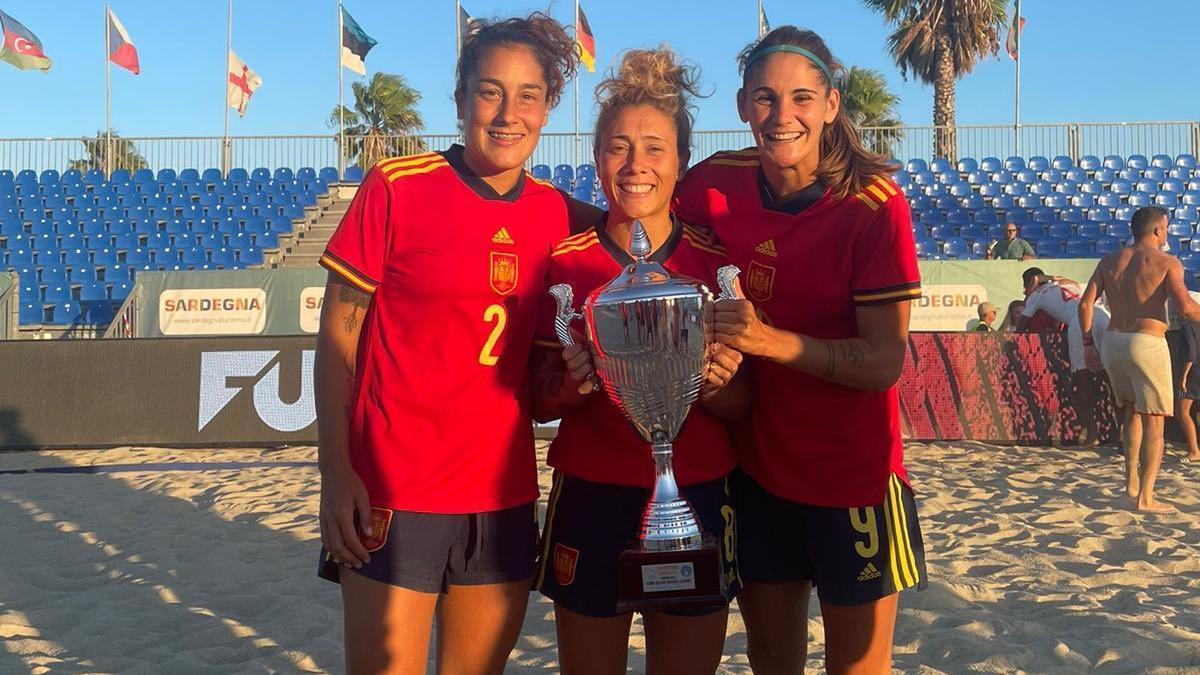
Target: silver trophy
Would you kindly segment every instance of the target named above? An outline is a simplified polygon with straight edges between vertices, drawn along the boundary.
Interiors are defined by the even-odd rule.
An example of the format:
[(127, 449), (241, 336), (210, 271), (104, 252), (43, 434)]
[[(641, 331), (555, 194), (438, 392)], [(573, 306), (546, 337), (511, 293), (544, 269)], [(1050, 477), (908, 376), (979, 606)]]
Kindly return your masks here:
[[(607, 284), (592, 291), (584, 301), (581, 313), (575, 313), (571, 286), (559, 283), (549, 290), (557, 301), (556, 335), (565, 347), (574, 344), (568, 324), (579, 317), (585, 322), (594, 368), (607, 394), (651, 447), (656, 474), (652, 495), (644, 512), (637, 545), (621, 555), (619, 566), (622, 608), (633, 609), (700, 604), (720, 598), (726, 585), (714, 537), (704, 537), (692, 506), (681, 496), (673, 471), (673, 442), (697, 397), (706, 373), (712, 342), (711, 314), (713, 298), (708, 288), (698, 281), (673, 275), (660, 264), (646, 260), (652, 248), (641, 221), (634, 221), (630, 250), (636, 260)], [(739, 269), (729, 265), (717, 271), (722, 298), (736, 297), (733, 288)]]

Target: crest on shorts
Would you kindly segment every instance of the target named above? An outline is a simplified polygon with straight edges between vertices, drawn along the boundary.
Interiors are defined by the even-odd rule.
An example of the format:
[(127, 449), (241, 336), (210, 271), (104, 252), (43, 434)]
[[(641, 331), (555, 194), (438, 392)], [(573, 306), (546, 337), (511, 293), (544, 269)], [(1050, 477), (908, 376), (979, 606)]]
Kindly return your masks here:
[(561, 543), (556, 543), (554, 553), (553, 563), (556, 582), (561, 586), (569, 586), (574, 582), (576, 567), (579, 556), (579, 550), (566, 546)]
[(504, 295), (511, 293), (516, 288), (518, 277), (518, 258), (516, 254), (491, 251), (490, 256), (490, 286), (497, 293)]
[(374, 552), (380, 550), (386, 543), (393, 512), (389, 509), (377, 507), (371, 507), (371, 525), (372, 533), (370, 537), (364, 536), (360, 536), (361, 542), (368, 552)]
[(747, 283), (746, 290), (749, 297), (753, 300), (762, 302), (771, 299), (775, 272), (775, 268), (752, 260), (749, 265), (747, 273)]

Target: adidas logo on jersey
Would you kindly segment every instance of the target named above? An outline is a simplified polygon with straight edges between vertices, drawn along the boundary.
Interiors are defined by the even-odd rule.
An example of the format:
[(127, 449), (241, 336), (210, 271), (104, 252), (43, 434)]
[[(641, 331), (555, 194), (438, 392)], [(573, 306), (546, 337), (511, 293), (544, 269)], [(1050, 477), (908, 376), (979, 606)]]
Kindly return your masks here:
[(493, 235), (491, 241), (495, 244), (507, 244), (511, 245), (515, 243), (504, 226)]
[(883, 574), (875, 567), (873, 563), (868, 563), (859, 574), (857, 578), (858, 582), (862, 582), (878, 578)]
[(761, 254), (772, 257), (777, 257), (777, 251), (773, 239), (769, 239), (762, 242), (755, 247), (755, 251)]

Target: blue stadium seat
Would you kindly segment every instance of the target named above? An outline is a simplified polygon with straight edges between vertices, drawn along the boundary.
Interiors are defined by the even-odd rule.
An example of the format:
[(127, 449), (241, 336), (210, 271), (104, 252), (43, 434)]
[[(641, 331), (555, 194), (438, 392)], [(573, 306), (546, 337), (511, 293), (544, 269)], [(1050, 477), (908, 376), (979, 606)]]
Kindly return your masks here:
[(32, 248), (9, 248), (7, 252), (7, 265), (11, 267), (17, 267), (23, 265), (31, 265), (35, 262)]
[[(240, 183), (249, 183), (250, 177), (245, 168), (238, 167), (230, 169), (227, 179), (231, 182)], [(311, 168), (307, 171), (313, 171)]]
[(990, 173), (993, 173), (1004, 169), (1004, 163), (998, 158), (990, 156), (989, 157), (985, 157), (979, 161), (979, 168)]
[(979, 168), (979, 162), (973, 158), (966, 157), (960, 159), (957, 163), (957, 169), (959, 173), (968, 174), (977, 171)]
[(208, 168), (203, 171), (201, 175), (201, 181), (205, 183), (219, 184), (224, 180), (220, 169), (214, 168)]
[(53, 185), (57, 185), (60, 181), (60, 174), (57, 170), (49, 169), (41, 172), (38, 180), (39, 184), (44, 186)]
[(1153, 201), (1155, 205), (1167, 208), (1173, 208), (1179, 204), (1179, 194), (1172, 192), (1161, 192), (1154, 196)]
[(250, 172), (250, 180), (255, 182), (264, 183), (271, 180), (271, 174), (270, 170), (264, 167), (257, 167)]
[(194, 168), (185, 168), (180, 171), (178, 175), (178, 179), (180, 182), (191, 183), (197, 183), (201, 180), (199, 171)]
[(323, 167), (318, 174), (319, 179), (328, 184), (336, 184), (339, 180), (339, 175), (337, 169), (334, 167)]
[(1053, 209), (1046, 207), (1037, 207), (1032, 210), (1031, 215), (1032, 221), (1035, 223), (1047, 224), (1056, 222), (1058, 220), (1055, 212)]
[(1136, 182), (1142, 178), (1142, 170), (1126, 166), (1128, 167), (1117, 172), (1117, 177), (1120, 179), (1132, 182)]
[(1075, 162), (1069, 157), (1060, 155), (1053, 158), (1050, 164), (1053, 169), (1063, 172), (1068, 171), (1075, 167)]
[(1160, 183), (1159, 187), (1160, 191), (1180, 193), (1184, 192), (1184, 184), (1182, 180), (1174, 178), (1166, 178)]
[(18, 312), (18, 324), (26, 326), (35, 325), (39, 325), (45, 320), (44, 309), (40, 302), (36, 302), (22, 300)]
[(82, 306), (78, 303), (67, 301), (62, 301), (54, 305), (49, 323), (53, 325), (71, 325), (80, 320), (82, 311)]
[(1023, 195), (1017, 197), (1017, 204), (1022, 207), (1028, 209), (1033, 209), (1043, 206), (1042, 197), (1034, 195)]
[(238, 267), (236, 253), (232, 248), (222, 247), (211, 249), (211, 262), (221, 268), (226, 269), (234, 269)]
[(1067, 207), (1069, 198), (1066, 194), (1051, 194), (1044, 197), (1043, 204), (1047, 207), (1058, 209), (1062, 209)]
[(943, 240), (942, 245), (942, 253), (947, 256), (954, 258), (962, 257), (971, 254), (970, 244), (964, 239), (960, 237), (950, 237)]
[(1107, 236), (1124, 240), (1131, 236), (1131, 230), (1129, 222), (1121, 220), (1114, 220), (1104, 225), (1104, 229)]
[(1136, 182), (1135, 187), (1136, 191), (1152, 195), (1156, 194), (1159, 190), (1159, 184), (1157, 181), (1147, 180), (1140, 180)]
[(1088, 221), (1098, 223), (1106, 223), (1112, 220), (1112, 214), (1110, 209), (1102, 207), (1095, 207), (1088, 209), (1087, 216)]
[(968, 173), (966, 179), (967, 183), (971, 185), (980, 185), (990, 183), (991, 179), (989, 174), (981, 170), (975, 170)]
[(1040, 180), (1049, 182), (1053, 184), (1057, 184), (1063, 180), (1063, 172), (1053, 169), (1048, 169), (1039, 173)]
[(942, 174), (949, 173), (955, 170), (948, 159), (940, 157), (932, 159), (929, 163), (929, 170), (936, 174)]
[(1064, 178), (1061, 181), (1054, 185), (1055, 192), (1068, 196), (1077, 194), (1079, 190), (1079, 183), (1071, 179)]
[(1190, 222), (1174, 219), (1169, 221), (1168, 228), (1168, 234), (1173, 236), (1190, 239), (1195, 233), (1195, 226)]
[(1103, 256), (1118, 250), (1123, 247), (1124, 243), (1121, 238), (1111, 237), (1106, 236), (1095, 240), (1094, 245), (1095, 252), (1097, 256)]
[(1086, 213), (1079, 207), (1073, 206), (1069, 206), (1059, 211), (1059, 219), (1064, 222), (1075, 223), (1081, 223), (1085, 221)]
[(1023, 183), (1027, 185), (1036, 182), (1039, 178), (1038, 172), (1027, 168), (1025, 169), (1021, 169), (1015, 172), (1015, 177), (1018, 182)]
[(1133, 183), (1126, 179), (1117, 179), (1111, 182), (1110, 187), (1111, 192), (1120, 195), (1129, 195), (1133, 190)]
[(48, 304), (53, 303), (66, 302), (72, 300), (72, 294), (70, 286), (64, 282), (56, 282), (52, 283), (47, 283), (45, 289), (43, 296), (44, 302)]
[(909, 160), (906, 166), (907, 173), (913, 174), (927, 172), (929, 169), (928, 163), (924, 159), (918, 158), (914, 158)]
[(1185, 181), (1191, 178), (1194, 170), (1180, 167), (1174, 167), (1168, 171), (1167, 174), (1169, 178)]
[(161, 184), (169, 183), (177, 180), (178, 177), (174, 169), (166, 168), (159, 170), (156, 177), (157, 182)]
[[(1120, 194), (1110, 192), (1106, 192), (1096, 196), (1095, 204), (1102, 207), (1111, 208), (1115, 208), (1123, 204), (1123, 200)], [(1134, 195), (1130, 195), (1131, 199)]]
[(934, 239), (943, 241), (952, 237), (958, 236), (958, 226), (944, 223), (937, 223), (930, 227), (930, 234)]
[(1150, 166), (1161, 168), (1165, 170), (1171, 169), (1174, 165), (1174, 160), (1169, 155), (1161, 154), (1154, 154), (1150, 161)]
[(1031, 194), (1042, 196), (1050, 195), (1054, 192), (1053, 187), (1049, 181), (1040, 180), (1029, 185), (1029, 190)]
[(264, 261), (264, 257), (262, 249), (253, 246), (249, 246), (241, 249), (238, 254), (239, 260), (242, 264), (247, 266), (262, 265)]
[(1126, 162), (1126, 167), (1142, 170), (1146, 169), (1150, 165), (1145, 155), (1135, 154), (1129, 156)]
[(1118, 172), (1115, 170), (1104, 167), (1104, 168), (1099, 169), (1092, 174), (1092, 178), (1102, 183), (1109, 183), (1118, 178)]
[(1099, 224), (1090, 222), (1079, 224), (1076, 228), (1076, 234), (1077, 238), (1090, 241), (1096, 240), (1104, 236), (1102, 228)]
[(999, 195), (993, 199), (992, 206), (997, 209), (1008, 209), (1014, 207), (1016, 204), (1015, 200), (1012, 196), (1006, 195)]
[(1198, 165), (1196, 157), (1191, 154), (1185, 153), (1177, 156), (1174, 164), (1178, 167), (1188, 169), (1196, 169)]
[(939, 248), (937, 242), (931, 239), (925, 238), (920, 238), (916, 240), (916, 251), (919, 258), (928, 258), (938, 252)]
[(1071, 203), (1073, 207), (1088, 208), (1094, 205), (1096, 200), (1095, 195), (1087, 193), (1081, 193), (1071, 197)]
[(95, 281), (82, 284), (79, 299), (83, 301), (109, 300), (108, 288), (104, 282)]
[(192, 267), (199, 266), (208, 263), (208, 253), (206, 249), (195, 247), (183, 248), (180, 260), (183, 264)]
[(1009, 171), (1014, 173), (1026, 168), (1026, 164), (1024, 158), (1016, 156), (1009, 156), (1004, 162), (1004, 168)]
[(1173, 214), (1175, 218), (1188, 221), (1195, 222), (1200, 218), (1200, 211), (1194, 204), (1187, 204), (1175, 207)]
[(1143, 170), (1142, 177), (1148, 180), (1162, 182), (1167, 176), (1166, 170), (1158, 167), (1151, 166)]
[(1050, 166), (1050, 162), (1045, 156), (1031, 156), (1028, 160), (1027, 165), (1028, 169), (1038, 172), (1046, 171)]
[(1027, 194), (1028, 192), (1027, 186), (1023, 183), (1018, 182), (1014, 182), (1004, 185), (1004, 193), (1011, 196), (1021, 196)]
[(1091, 240), (1077, 239), (1071, 239), (1066, 241), (1066, 253), (1069, 258), (1087, 258), (1094, 256), (1094, 251)]
[(981, 211), (987, 208), (986, 202), (983, 196), (979, 194), (971, 194), (964, 197), (961, 202), (963, 207), (976, 211)]
[(958, 237), (960, 236), (971, 241), (977, 241), (987, 239), (987, 233), (984, 226), (976, 223), (966, 223), (960, 228)]
[(1028, 212), (1022, 208), (1011, 208), (1005, 211), (1004, 218), (1005, 222), (1012, 222), (1020, 225), (1031, 222)]
[(1125, 161), (1123, 157), (1115, 155), (1108, 155), (1103, 159), (1102, 166), (1115, 171), (1119, 171), (1125, 168)]
[[(302, 167), (295, 172), (295, 180), (304, 181), (315, 181), (317, 176), (315, 169), (311, 167)], [(230, 179), (235, 180), (233, 172), (232, 170), (230, 173)], [(241, 180), (245, 180), (244, 176)], [(242, 171), (244, 175), (244, 170), (242, 170)]]
[(1086, 155), (1081, 157), (1078, 164), (1079, 168), (1089, 172), (1095, 171), (1104, 166), (1100, 159), (1093, 155)]
[(118, 304), (111, 300), (83, 301), (84, 309), (85, 321), (90, 324), (101, 326), (105, 326), (111, 323), (115, 318), (117, 308)]
[(361, 167), (355, 166), (347, 166), (343, 176), (343, 183), (356, 184), (362, 182), (363, 174)]
[(280, 182), (293, 182), (296, 178), (291, 169), (286, 167), (280, 167), (275, 170), (273, 176), (273, 180)]
[(112, 264), (101, 268), (97, 268), (97, 277), (103, 276), (103, 281), (107, 284), (112, 284), (130, 281), (132, 278), (129, 267), (123, 264)]
[(990, 226), (999, 222), (999, 217), (994, 209), (985, 209), (987, 210), (977, 211), (974, 214), (974, 218), (975, 222), (983, 226)]

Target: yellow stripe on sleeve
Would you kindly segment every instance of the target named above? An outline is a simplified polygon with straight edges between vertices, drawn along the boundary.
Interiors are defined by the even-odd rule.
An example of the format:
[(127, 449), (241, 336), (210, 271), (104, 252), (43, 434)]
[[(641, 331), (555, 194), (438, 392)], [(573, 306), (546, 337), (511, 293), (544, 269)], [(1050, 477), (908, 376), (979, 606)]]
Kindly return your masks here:
[(888, 194), (876, 185), (871, 185), (866, 189), (878, 198), (881, 204), (885, 203), (888, 199)]
[(378, 162), (376, 166), (382, 171), (389, 171), (396, 168), (414, 166), (425, 163), (434, 159), (440, 159), (441, 155), (436, 152), (425, 153), (385, 159)]
[(879, 208), (879, 204), (878, 204), (869, 197), (863, 193), (858, 193), (854, 195), (854, 196), (868, 206), (873, 212)]
[(366, 279), (349, 267), (343, 264), (326, 254), (321, 257), (319, 261), (322, 265), (338, 274), (353, 285), (363, 291), (372, 294), (376, 291), (377, 285)]
[(853, 300), (858, 303), (888, 300), (915, 299), (921, 297), (921, 287), (916, 287), (863, 295), (853, 294)]
[(403, 177), (421, 174), (428, 173), (443, 167), (448, 167), (449, 165), (446, 161), (440, 160), (427, 165), (407, 169), (401, 168), (385, 173), (385, 177), (389, 182), (393, 182)]

